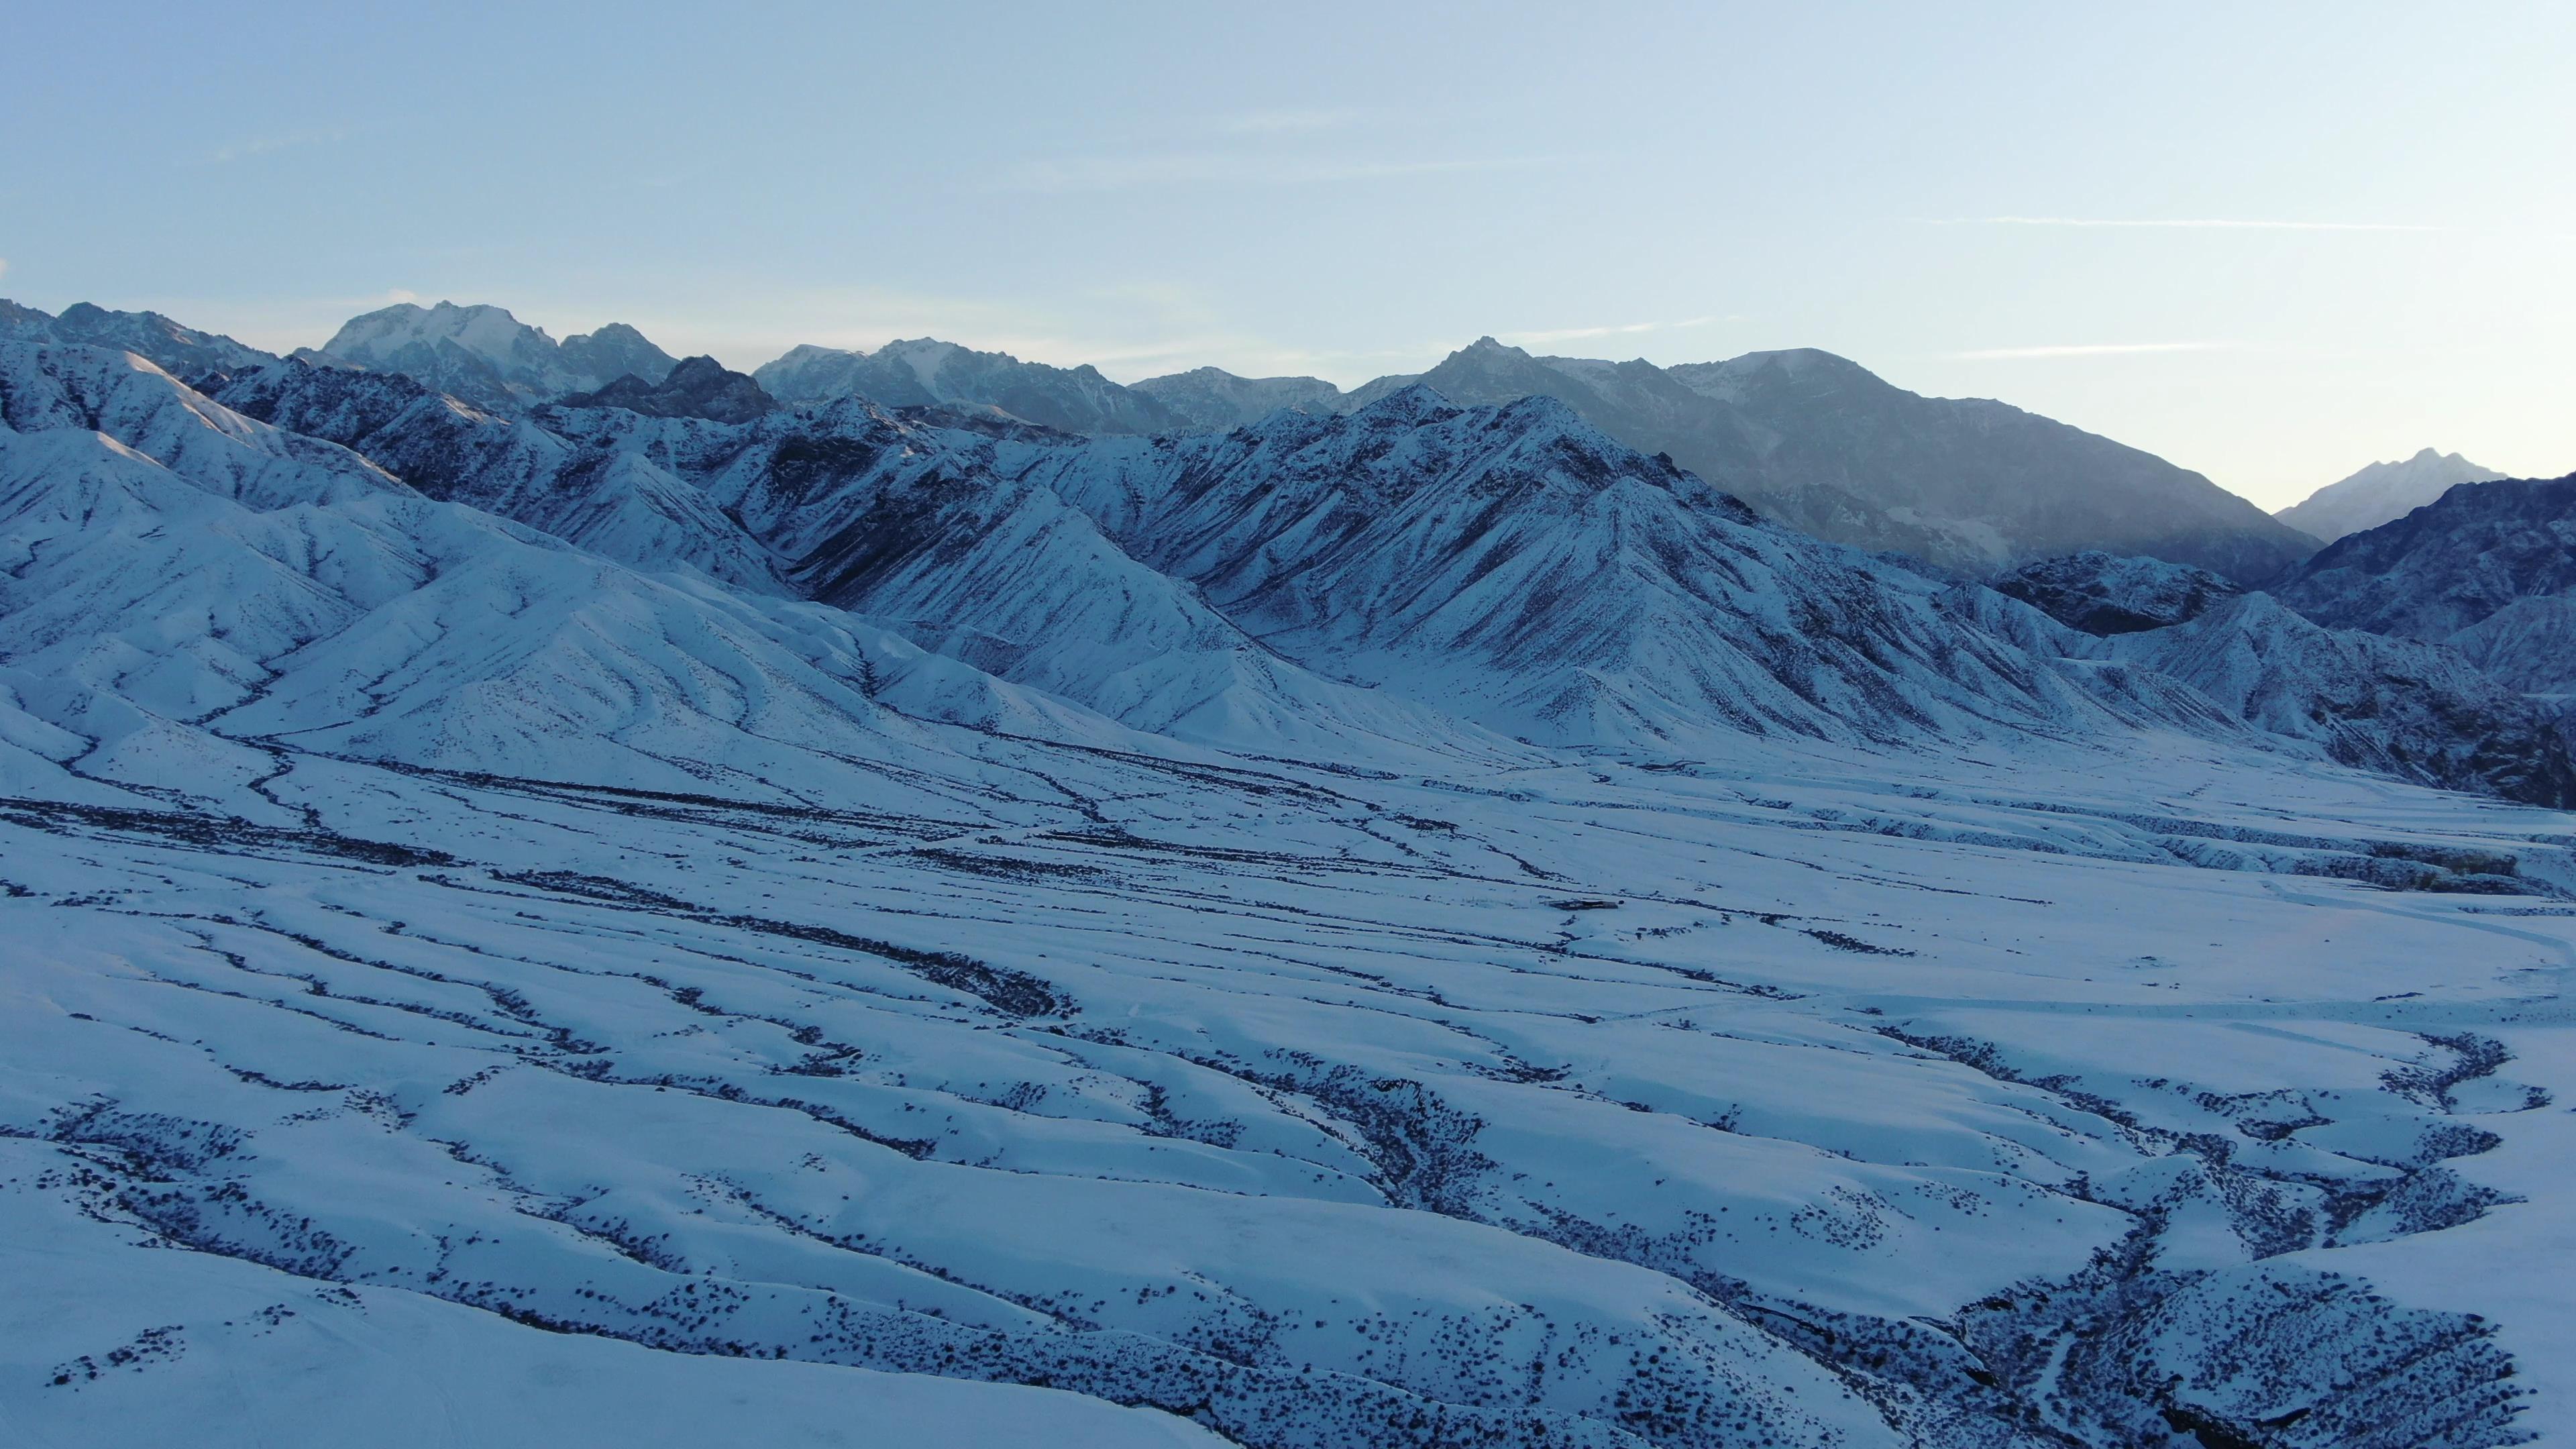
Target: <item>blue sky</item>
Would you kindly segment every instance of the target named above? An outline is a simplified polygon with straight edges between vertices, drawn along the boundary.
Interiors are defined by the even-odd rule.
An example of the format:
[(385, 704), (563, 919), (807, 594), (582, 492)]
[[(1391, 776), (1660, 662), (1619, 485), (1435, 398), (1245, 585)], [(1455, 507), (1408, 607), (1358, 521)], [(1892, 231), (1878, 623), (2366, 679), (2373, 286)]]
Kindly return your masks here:
[(2576, 469), (2576, 5), (1552, 5), (682, 6), (619, 7), (21, 6), (11, 16), (12, 84), (0, 93), (0, 296), (151, 308), (273, 348), (320, 342), (344, 317), (399, 297), (497, 302), (560, 335), (615, 320), (747, 368), (802, 340), (857, 347), (923, 333), (1132, 378), (1199, 364), (1357, 380), (1422, 367), (1487, 332), (1541, 351), (1677, 362), (1819, 345), (1928, 394), (1998, 397), (2156, 451), (2274, 507), (2367, 462), (2434, 445), (2518, 474)]

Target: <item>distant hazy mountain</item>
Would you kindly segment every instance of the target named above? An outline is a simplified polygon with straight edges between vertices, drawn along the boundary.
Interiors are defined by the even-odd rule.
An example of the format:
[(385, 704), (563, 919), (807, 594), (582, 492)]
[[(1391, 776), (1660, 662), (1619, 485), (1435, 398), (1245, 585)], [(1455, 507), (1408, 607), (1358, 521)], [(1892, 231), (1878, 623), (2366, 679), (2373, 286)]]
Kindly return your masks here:
[(67, 343), (106, 347), (138, 354), (177, 376), (191, 378), (256, 367), (276, 360), (275, 356), (225, 336), (196, 331), (156, 312), (110, 311), (82, 301), (66, 308), (59, 317), (0, 298), (0, 341)]
[(2319, 489), (2303, 501), (2274, 514), (2281, 521), (2326, 543), (2389, 522), (2436, 500), (2456, 484), (2490, 481), (2505, 476), (2468, 461), (2458, 453), (2442, 454), (2427, 447), (2404, 461), (2375, 462), (2339, 481)]
[(677, 362), (629, 325), (615, 324), (557, 342), (541, 329), (518, 321), (508, 310), (489, 305), (463, 306), (443, 301), (431, 307), (402, 303), (351, 319), (321, 348), (318, 360), (407, 375), (436, 390), (485, 406), (519, 407), (595, 389), (630, 373), (649, 384), (662, 382)]
[(1150, 396), (1183, 418), (1196, 431), (1225, 431), (1260, 419), (1283, 407), (1310, 412), (1345, 411), (1343, 390), (1322, 379), (1304, 376), (1245, 378), (1214, 367), (1202, 367), (1191, 371), (1149, 378), (1132, 385), (1132, 390)]
[(1113, 383), (1088, 364), (1068, 369), (1021, 361), (1005, 353), (981, 352), (933, 338), (893, 341), (870, 353), (802, 345), (754, 371), (753, 377), (773, 396), (790, 404), (861, 397), (885, 406), (988, 407), (1025, 421), (1070, 432), (1090, 434), (1158, 434), (1201, 430), (1188, 419), (1151, 395)]
[(2323, 624), (2453, 644), (2495, 676), (2530, 692), (2556, 694), (2576, 690), (2576, 536), (2576, 474), (2556, 480), (2499, 480), (2454, 486), (2432, 502), (2392, 522), (2342, 538), (2326, 548), (2277, 590), (2284, 602)]
[(564, 407), (617, 407), (652, 416), (701, 418), (724, 422), (744, 422), (775, 410), (779, 405), (748, 375), (727, 370), (711, 357), (698, 355), (680, 362), (661, 383), (649, 383), (630, 372), (595, 392), (569, 395), (559, 402)]
[[(2202, 567), (2249, 586), (2277, 577), (2313, 550), (2314, 542), (2204, 478), (2149, 454), (1998, 402), (1926, 398), (1891, 386), (1854, 362), (1813, 349), (1755, 353), (1722, 362), (1660, 368), (1648, 363), (1537, 357), (1487, 337), (1415, 379), (1456, 402), (1487, 405), (1530, 394), (1552, 395), (1631, 448), (1660, 452), (1791, 526), (1853, 546), (1901, 551), (1978, 576), (2030, 559), (2094, 549)], [(1409, 380), (1382, 379), (1350, 394), (1359, 401)]]

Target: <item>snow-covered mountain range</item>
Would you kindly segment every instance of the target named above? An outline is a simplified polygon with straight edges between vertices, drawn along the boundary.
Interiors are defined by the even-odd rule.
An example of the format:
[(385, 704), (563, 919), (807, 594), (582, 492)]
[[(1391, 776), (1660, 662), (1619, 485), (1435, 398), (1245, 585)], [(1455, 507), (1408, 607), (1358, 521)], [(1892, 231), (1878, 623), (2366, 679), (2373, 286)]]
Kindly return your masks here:
[[(1549, 398), (1466, 410), (1415, 384), (1345, 417), (1284, 412), (1233, 433), (1157, 440), (1101, 439), (848, 402), (767, 414), (745, 425), (571, 407), (511, 420), (445, 403), (405, 382), (290, 363), (233, 382), (222, 397), (250, 415), (352, 447), (438, 496), (476, 504), (644, 568), (683, 561), (733, 585), (802, 596), (883, 621), (918, 645), (1149, 731), (1226, 744), (1245, 729), (1318, 747), (1348, 731), (1375, 743), (1477, 754), (1528, 745), (1676, 752), (1715, 748), (1743, 733), (1856, 743), (2046, 737), (2163, 726), (2249, 739), (2242, 710), (2083, 665), (2091, 644), (1990, 594), (1774, 527), (1688, 473), (1620, 446)], [(2380, 741), (2337, 750), (2428, 781), (2558, 803), (2565, 744), (2510, 697), (2389, 711), (2375, 702), (2389, 684), (2374, 667), (2357, 677), (2283, 678), (2317, 716)], [(2437, 673), (2419, 686), (2448, 698), (2469, 676)], [(2273, 731), (2274, 747), (2311, 748), (2316, 735)]]
[[(1776, 521), (1835, 542), (1906, 553), (1975, 578), (2038, 559), (2091, 550), (2205, 567), (2247, 587), (2271, 583), (2313, 550), (2318, 541), (2195, 475), (2135, 449), (1990, 401), (1925, 398), (1893, 387), (1852, 362), (1812, 349), (1748, 354), (1728, 361), (1674, 367), (1534, 355), (1485, 337), (1423, 374), (1384, 377), (1347, 392), (1314, 377), (1241, 378), (1210, 366), (1121, 386), (1088, 365), (1063, 368), (929, 338), (893, 341), (870, 352), (800, 345), (752, 373), (764, 395), (791, 404), (859, 398), (891, 408), (932, 407), (1101, 437), (1226, 432), (1284, 409), (1320, 414), (1354, 411), (1418, 381), (1455, 404), (1499, 406), (1529, 396), (1553, 397), (1614, 439), (1642, 453), (1662, 453)], [(306, 360), (407, 375), (485, 410), (512, 410), (597, 392), (631, 373), (644, 388), (660, 386), (678, 362), (629, 326), (615, 324), (558, 342), (499, 307), (399, 304), (353, 319)], [(260, 356), (175, 369), (190, 378), (264, 361)], [(2374, 498), (2394, 485), (2365, 470), (2351, 485)], [(32, 331), (28, 340), (85, 340)]]
[(156, 312), (111, 311), (85, 302), (70, 305), (58, 316), (0, 298), (0, 342), (57, 343), (97, 346), (140, 355), (177, 376), (193, 379), (248, 369), (276, 361), (276, 356), (221, 335), (198, 332)]
[(2314, 549), (2315, 541), (2202, 478), (2137, 450), (1992, 401), (1928, 399), (1893, 387), (1847, 360), (1814, 350), (1756, 353), (1723, 362), (1673, 367), (1533, 355), (1485, 337), (1424, 374), (1382, 378), (1346, 393), (1313, 377), (1246, 379), (1209, 367), (1117, 387), (1086, 368), (1067, 372), (926, 340), (894, 343), (870, 355), (802, 347), (757, 373), (773, 393), (798, 401), (860, 395), (891, 404), (983, 405), (1067, 431), (1114, 434), (1231, 430), (1284, 408), (1313, 413), (1352, 411), (1418, 382), (1457, 404), (1502, 405), (1530, 395), (1555, 398), (1611, 437), (1641, 452), (1659, 452), (1791, 526), (1841, 543), (1902, 551), (1972, 575), (2087, 548), (2208, 567), (2248, 585), (2269, 582)]
[(631, 326), (616, 323), (557, 342), (540, 328), (521, 323), (506, 310), (490, 305), (462, 306), (443, 301), (429, 307), (403, 302), (359, 316), (344, 324), (311, 360), (409, 376), (436, 390), (485, 407), (523, 406), (599, 389), (629, 374), (648, 384), (660, 384), (678, 363)]
[(2442, 454), (2427, 447), (2406, 460), (2374, 462), (2345, 478), (2321, 488), (2299, 503), (2276, 512), (2277, 519), (2326, 543), (2399, 519), (2415, 509), (2432, 503), (2455, 485), (2495, 480), (2506, 476), (2476, 464), (2456, 453)]
[(1188, 420), (1152, 395), (1113, 383), (1088, 364), (1068, 369), (1022, 361), (1004, 353), (981, 352), (931, 338), (892, 341), (869, 353), (802, 345), (755, 370), (753, 377), (774, 396), (790, 402), (818, 402), (857, 397), (891, 407), (924, 406), (990, 409), (1013, 418), (1071, 432), (1105, 434), (1152, 434), (1186, 430)]
[[(270, 361), (196, 388), (139, 355), (42, 340), (0, 354), (0, 1259), (0, 1412), (40, 1437), (166, 1436), (218, 1418), (409, 1444), (599, 1431), (786, 1436), (864, 1422), (929, 1441), (1276, 1445), (2494, 1447), (2560, 1433), (2576, 1384), (2576, 1315), (2542, 1264), (2576, 1225), (2564, 1167), (2576, 819), (2576, 780), (2557, 719), (2436, 644), (2344, 630), (2135, 559), (2048, 570), (2040, 604), (1789, 529), (1547, 395), (1477, 403), (1412, 383), (1335, 412), (1278, 410), (1218, 434), (1085, 436), (965, 397), (748, 407), (720, 367), (536, 397), (546, 359), (487, 317), (393, 346), (531, 369), (487, 406), (392, 368)], [(2078, 597), (2119, 606), (2121, 633), (2068, 626)]]

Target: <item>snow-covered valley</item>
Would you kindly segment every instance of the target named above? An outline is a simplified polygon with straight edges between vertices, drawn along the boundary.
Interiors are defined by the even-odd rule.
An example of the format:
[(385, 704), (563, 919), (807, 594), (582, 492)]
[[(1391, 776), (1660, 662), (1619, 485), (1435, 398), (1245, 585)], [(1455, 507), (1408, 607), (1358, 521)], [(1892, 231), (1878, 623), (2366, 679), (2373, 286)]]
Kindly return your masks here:
[[(1427, 394), (1180, 443), (1065, 439), (833, 403), (734, 426), (578, 408), (504, 420), (416, 389), (397, 399), (237, 383), (238, 412), (113, 352), (0, 349), (0, 1259), (0, 1431), (33, 1442), (533, 1443), (601, 1439), (890, 1443), (2483, 1446), (2568, 1437), (2576, 1323), (2567, 1295), (2576, 818), (2403, 778), (2433, 729), (2471, 753), (2504, 705), (2393, 664), (2353, 703), (2315, 628), (2241, 605), (2103, 645), (2009, 599), (1762, 525), (1690, 475), (1621, 450), (1550, 405), (1458, 410)], [(2383, 774), (2334, 763), (2368, 729)]]

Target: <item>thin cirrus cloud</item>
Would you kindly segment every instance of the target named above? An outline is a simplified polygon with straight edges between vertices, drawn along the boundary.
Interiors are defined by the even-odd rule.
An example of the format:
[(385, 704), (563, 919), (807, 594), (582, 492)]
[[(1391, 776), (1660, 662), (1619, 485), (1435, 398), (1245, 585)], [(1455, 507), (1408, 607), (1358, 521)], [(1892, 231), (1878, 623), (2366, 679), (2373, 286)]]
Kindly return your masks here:
[(1559, 158), (1548, 156), (1515, 156), (1404, 161), (1379, 161), (1219, 152), (1196, 152), (1122, 156), (1080, 156), (1027, 162), (1006, 173), (1001, 184), (1008, 189), (1049, 193), (1095, 192), (1192, 185), (1307, 185), (1527, 169), (1554, 164)]
[(1968, 350), (1950, 354), (1954, 360), (1983, 361), (2041, 359), (2217, 351), (2233, 349), (2237, 343), (2194, 341), (2189, 342), (2120, 343), (2046, 345)]

